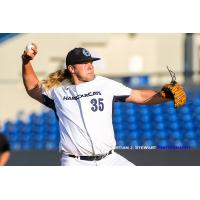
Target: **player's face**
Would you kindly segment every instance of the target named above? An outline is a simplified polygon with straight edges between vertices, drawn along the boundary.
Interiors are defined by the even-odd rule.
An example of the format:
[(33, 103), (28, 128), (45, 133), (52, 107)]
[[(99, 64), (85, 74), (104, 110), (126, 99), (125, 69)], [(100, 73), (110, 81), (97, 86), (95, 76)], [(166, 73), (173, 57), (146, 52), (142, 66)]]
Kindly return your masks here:
[(73, 69), (72, 73), (75, 81), (75, 84), (79, 83), (86, 82), (93, 80), (95, 76), (94, 72), (94, 68), (92, 62), (93, 61), (88, 61), (90, 62), (86, 62), (81, 64), (77, 64), (73, 65)]

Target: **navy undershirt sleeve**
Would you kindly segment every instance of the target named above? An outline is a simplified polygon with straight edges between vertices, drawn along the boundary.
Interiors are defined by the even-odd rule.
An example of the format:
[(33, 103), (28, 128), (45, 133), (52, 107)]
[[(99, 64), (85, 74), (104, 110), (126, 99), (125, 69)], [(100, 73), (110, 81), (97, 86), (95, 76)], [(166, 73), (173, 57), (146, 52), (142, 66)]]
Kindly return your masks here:
[(53, 109), (57, 119), (58, 121), (58, 118), (55, 106), (54, 100), (51, 99), (47, 96), (43, 94), (44, 95), (42, 95), (44, 99), (43, 104), (49, 108)]
[(114, 102), (125, 102), (126, 98), (130, 96), (128, 95), (125, 95), (121, 96), (114, 96), (113, 99)]

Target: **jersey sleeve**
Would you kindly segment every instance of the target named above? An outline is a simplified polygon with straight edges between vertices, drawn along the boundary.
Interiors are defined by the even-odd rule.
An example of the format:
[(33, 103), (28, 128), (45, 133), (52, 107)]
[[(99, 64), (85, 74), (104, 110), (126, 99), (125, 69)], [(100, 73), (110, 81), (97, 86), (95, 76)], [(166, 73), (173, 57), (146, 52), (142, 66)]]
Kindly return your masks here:
[(58, 117), (56, 109), (54, 100), (55, 96), (55, 92), (54, 89), (52, 89), (46, 90), (43, 86), (42, 88), (43, 104), (44, 105), (53, 110), (58, 121)]
[(43, 103), (44, 105), (54, 110), (55, 110), (55, 106), (54, 99), (53, 89), (46, 90), (42, 85), (42, 89)]
[(113, 97), (114, 101), (123, 101), (121, 102), (125, 101), (125, 100), (129, 95), (130, 97), (131, 91), (132, 89), (126, 86), (121, 83), (115, 81), (111, 81), (110, 83), (112, 87)]
[(42, 94), (53, 100), (54, 99), (53, 90), (54, 89), (51, 89), (47, 90), (42, 84), (41, 88), (42, 86)]

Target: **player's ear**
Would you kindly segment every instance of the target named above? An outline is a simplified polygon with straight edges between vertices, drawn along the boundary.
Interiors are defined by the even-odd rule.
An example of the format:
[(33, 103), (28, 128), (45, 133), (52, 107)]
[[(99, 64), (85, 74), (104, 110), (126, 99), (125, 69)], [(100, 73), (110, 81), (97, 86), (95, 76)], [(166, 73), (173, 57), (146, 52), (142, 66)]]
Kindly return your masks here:
[(71, 65), (70, 65), (66, 68), (68, 69), (70, 73), (74, 73), (74, 67)]

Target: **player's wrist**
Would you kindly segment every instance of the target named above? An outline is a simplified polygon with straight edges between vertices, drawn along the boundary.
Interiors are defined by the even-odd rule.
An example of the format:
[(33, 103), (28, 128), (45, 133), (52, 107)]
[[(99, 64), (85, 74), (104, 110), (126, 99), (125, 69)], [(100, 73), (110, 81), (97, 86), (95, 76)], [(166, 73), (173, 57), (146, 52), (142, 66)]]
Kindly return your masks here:
[(27, 64), (33, 59), (31, 57), (23, 53), (21, 57), (22, 61), (23, 64)]

